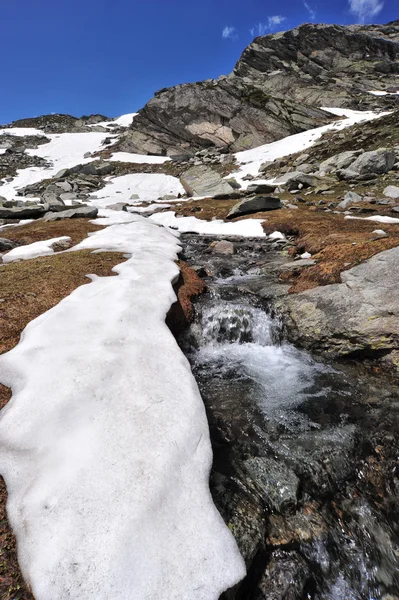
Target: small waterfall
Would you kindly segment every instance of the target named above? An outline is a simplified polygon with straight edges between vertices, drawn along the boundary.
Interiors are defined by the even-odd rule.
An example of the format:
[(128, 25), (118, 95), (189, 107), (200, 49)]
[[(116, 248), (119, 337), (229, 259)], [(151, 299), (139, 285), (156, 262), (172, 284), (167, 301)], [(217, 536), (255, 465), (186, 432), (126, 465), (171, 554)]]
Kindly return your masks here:
[(275, 325), (272, 320), (263, 310), (247, 305), (235, 303), (230, 304), (225, 302), (220, 301), (216, 304), (208, 307), (203, 311), (201, 327), (202, 333), (199, 342), (200, 346), (224, 344), (238, 344), (255, 343), (261, 346), (270, 346), (273, 342), (273, 332)]

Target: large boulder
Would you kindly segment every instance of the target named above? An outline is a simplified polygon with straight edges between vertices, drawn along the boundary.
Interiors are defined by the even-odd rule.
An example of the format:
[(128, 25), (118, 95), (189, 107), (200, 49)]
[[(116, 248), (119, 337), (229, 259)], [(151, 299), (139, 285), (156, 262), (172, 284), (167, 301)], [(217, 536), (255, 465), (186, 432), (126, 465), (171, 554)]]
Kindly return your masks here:
[(378, 254), (362, 264), (342, 273), (341, 278), (342, 283), (318, 287), (286, 298), (283, 303), (291, 318), (293, 335), (303, 346), (325, 353), (333, 358), (355, 353), (359, 354), (380, 356), (385, 353), (390, 354), (393, 363), (399, 367), (399, 314), (398, 291), (399, 269), (399, 246)]
[(190, 167), (185, 173), (180, 176), (180, 181), (186, 192), (190, 196), (212, 196), (224, 194), (229, 194), (234, 192), (233, 187), (226, 181), (214, 170), (204, 165)]
[(39, 205), (27, 205), (29, 206), (15, 207), (10, 207), (8, 208), (0, 206), (0, 219), (34, 219), (41, 218), (46, 212), (46, 207)]
[(362, 150), (356, 150), (354, 151), (348, 151), (337, 154), (331, 157), (320, 163), (319, 168), (320, 172), (326, 173), (330, 173), (335, 171), (339, 169), (345, 169), (349, 167), (363, 152)]
[(275, 197), (260, 195), (245, 199), (233, 206), (227, 216), (228, 219), (230, 219), (250, 214), (279, 209), (283, 206), (279, 198)]
[(98, 209), (93, 207), (87, 206), (76, 208), (59, 212), (48, 212), (45, 216), (43, 220), (46, 221), (55, 221), (64, 219), (75, 218), (95, 218), (98, 213)]
[(354, 172), (361, 175), (376, 174), (383, 174), (392, 169), (396, 161), (396, 154), (392, 149), (380, 148), (378, 150), (362, 153), (356, 160), (350, 164), (350, 171)]

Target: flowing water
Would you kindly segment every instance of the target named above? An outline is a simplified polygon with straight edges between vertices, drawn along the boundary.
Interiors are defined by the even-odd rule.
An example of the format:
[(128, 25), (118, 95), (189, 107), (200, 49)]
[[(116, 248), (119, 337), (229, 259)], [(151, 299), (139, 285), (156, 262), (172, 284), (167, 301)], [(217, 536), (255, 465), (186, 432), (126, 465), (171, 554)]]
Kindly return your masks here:
[[(206, 405), (214, 449), (214, 465), (211, 482), (215, 502), (235, 536), (247, 563), (248, 577), (244, 583), (225, 597), (250, 600), (314, 599), (319, 600), (391, 600), (399, 596), (397, 508), (398, 497), (396, 456), (397, 408), (392, 391), (348, 370), (343, 371), (317, 361), (285, 340), (282, 324), (268, 309), (261, 294), (247, 292), (252, 279), (255, 291), (270, 283), (270, 277), (259, 282), (259, 269), (253, 269), (246, 253), (242, 257), (218, 259), (205, 258), (210, 273), (209, 291), (197, 304), (195, 321), (180, 342), (190, 361)], [(198, 248), (191, 254), (196, 259), (201, 258)]]

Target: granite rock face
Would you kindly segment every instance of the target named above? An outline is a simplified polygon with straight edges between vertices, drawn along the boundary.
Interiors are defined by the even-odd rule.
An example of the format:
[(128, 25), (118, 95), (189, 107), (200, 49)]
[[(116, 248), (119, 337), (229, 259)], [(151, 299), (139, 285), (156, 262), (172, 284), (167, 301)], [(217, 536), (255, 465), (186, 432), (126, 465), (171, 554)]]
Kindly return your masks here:
[(399, 265), (399, 246), (378, 254), (362, 264), (340, 274), (342, 283), (318, 287), (289, 297), (283, 301), (292, 321), (294, 334), (302, 345), (327, 354), (332, 357), (347, 356), (352, 354), (371, 355), (388, 355), (392, 364), (399, 368), (399, 306), (397, 301), (398, 295)]

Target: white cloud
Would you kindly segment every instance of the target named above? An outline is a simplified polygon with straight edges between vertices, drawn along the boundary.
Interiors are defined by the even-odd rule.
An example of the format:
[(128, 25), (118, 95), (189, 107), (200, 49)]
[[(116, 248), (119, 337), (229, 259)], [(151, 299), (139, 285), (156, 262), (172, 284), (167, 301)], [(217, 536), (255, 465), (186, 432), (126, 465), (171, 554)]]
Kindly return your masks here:
[(304, 6), (308, 12), (310, 20), (314, 21), (316, 17), (316, 13), (315, 11), (308, 3), (308, 2), (305, 1), (303, 2)]
[(370, 19), (380, 13), (383, 8), (384, 4), (384, 0), (349, 0), (349, 4), (350, 10), (353, 14), (357, 16), (361, 22), (365, 22), (368, 19)]
[(279, 15), (276, 15), (267, 17), (267, 22), (260, 22), (249, 30), (252, 37), (257, 36), (262, 36), (276, 28), (276, 27), (286, 19), (286, 17)]
[(222, 34), (222, 38), (227, 39), (233, 39), (237, 38), (237, 30), (235, 27), (226, 25), (223, 29)]
[(272, 29), (277, 26), (285, 20), (285, 17), (280, 15), (276, 15), (272, 16), (269, 16), (268, 19), (268, 23), (269, 29)]

